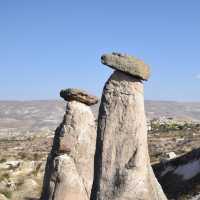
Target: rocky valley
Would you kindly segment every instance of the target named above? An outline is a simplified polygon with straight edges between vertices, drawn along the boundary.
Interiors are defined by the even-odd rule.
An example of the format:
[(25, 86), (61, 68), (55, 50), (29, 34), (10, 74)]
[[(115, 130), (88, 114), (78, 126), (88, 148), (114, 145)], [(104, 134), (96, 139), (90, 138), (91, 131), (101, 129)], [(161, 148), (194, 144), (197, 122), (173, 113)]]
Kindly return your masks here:
[[(0, 104), (0, 162), (0, 193), (7, 197), (7, 199), (20, 200), (39, 198), (42, 186), (42, 182), (46, 159), (52, 145), (52, 142), (55, 130), (62, 118), (65, 108), (65, 104), (63, 101), (53, 100), (48, 101), (1, 101)], [(173, 102), (151, 101), (145, 101), (146, 111), (148, 118), (148, 126), (152, 126), (151, 130), (149, 130), (148, 139), (150, 155), (152, 164), (157, 164), (160, 160), (169, 158), (168, 152), (174, 152), (177, 157), (200, 147), (200, 130), (198, 124), (200, 113), (199, 111), (200, 103), (185, 103)], [(95, 116), (97, 116), (99, 104), (92, 106), (92, 110)], [(183, 127), (180, 130), (176, 124), (182, 124)], [(197, 191), (199, 191), (197, 186)], [(193, 193), (198, 194), (198, 192)]]

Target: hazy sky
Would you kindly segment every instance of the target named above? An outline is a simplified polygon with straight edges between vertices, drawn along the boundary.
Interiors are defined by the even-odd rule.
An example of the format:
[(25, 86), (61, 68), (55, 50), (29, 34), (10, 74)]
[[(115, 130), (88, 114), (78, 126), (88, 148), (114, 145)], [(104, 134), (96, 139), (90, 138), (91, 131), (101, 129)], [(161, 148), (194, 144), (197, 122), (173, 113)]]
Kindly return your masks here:
[(0, 0), (0, 99), (8, 100), (54, 99), (59, 98), (59, 92), (61, 88), (76, 87), (86, 89), (92, 93), (100, 96), (104, 83), (113, 71), (107, 67), (100, 64), (100, 56), (106, 52), (122, 52), (137, 56), (142, 59), (151, 66), (152, 72), (152, 76), (150, 80), (145, 83), (145, 99), (167, 100), (190, 101), (200, 101), (200, 0), (137, 0), (125, 0), (121, 1), (113, 0), (44, 0)]

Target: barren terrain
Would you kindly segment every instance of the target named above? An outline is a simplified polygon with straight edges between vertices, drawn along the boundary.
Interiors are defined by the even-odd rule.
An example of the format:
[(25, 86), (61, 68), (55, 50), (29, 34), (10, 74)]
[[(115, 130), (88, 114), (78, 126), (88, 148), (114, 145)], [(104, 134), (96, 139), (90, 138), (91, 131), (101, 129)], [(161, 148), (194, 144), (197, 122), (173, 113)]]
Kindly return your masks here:
[[(0, 104), (0, 194), (3, 194), (7, 199), (18, 200), (30, 200), (35, 198), (39, 198), (46, 159), (51, 147), (54, 131), (61, 121), (64, 113), (65, 106), (65, 102), (61, 101), (31, 101), (27, 102), (11, 101), (1, 101)], [(200, 147), (200, 129), (198, 125), (200, 121), (200, 103), (184, 103), (172, 102), (146, 101), (145, 103), (147, 116), (149, 121), (155, 118), (170, 118), (173, 123), (168, 128), (162, 126), (162, 131), (160, 128), (149, 131), (149, 147), (152, 163), (156, 163), (166, 158), (167, 153), (172, 152), (179, 156), (191, 151), (193, 149)], [(174, 126), (175, 122), (173, 119), (184, 121), (184, 126)], [(98, 106), (92, 107), (95, 116), (97, 116), (98, 110)], [(159, 123), (163, 124), (162, 119)]]

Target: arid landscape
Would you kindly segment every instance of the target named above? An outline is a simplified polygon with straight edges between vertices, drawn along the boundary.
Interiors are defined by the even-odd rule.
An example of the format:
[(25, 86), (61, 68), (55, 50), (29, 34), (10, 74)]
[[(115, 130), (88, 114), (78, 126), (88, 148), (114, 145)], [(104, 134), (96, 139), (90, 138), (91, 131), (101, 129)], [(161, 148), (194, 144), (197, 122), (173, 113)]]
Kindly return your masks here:
[[(0, 137), (10, 137), (19, 135), (26, 136), (37, 133), (37, 134), (41, 133), (45, 134), (53, 132), (62, 118), (66, 103), (64, 101), (52, 100), (44, 101), (0, 101)], [(187, 103), (189, 102), (157, 101), (145, 101), (146, 112), (148, 120), (157, 119), (168, 118), (172, 118), (176, 120), (190, 122), (200, 122), (200, 103), (195, 102)], [(99, 104), (93, 106), (92, 109), (95, 116), (97, 117)]]
[[(65, 102), (61, 101), (27, 101), (23, 102), (11, 101), (1, 101), (0, 104), (0, 193), (8, 199), (17, 200), (30, 200), (35, 198), (39, 198), (42, 186), (42, 182), (47, 155), (50, 151), (55, 130), (62, 118), (65, 110)], [(148, 136), (150, 154), (152, 164), (156, 164), (163, 160), (169, 159), (168, 153), (173, 152), (176, 156), (180, 156), (200, 147), (200, 127), (199, 123), (200, 119), (200, 103), (185, 103), (173, 102), (151, 101), (146, 101), (145, 103), (148, 120), (149, 133)], [(98, 105), (91, 107), (96, 117), (98, 110)], [(194, 193), (193, 194), (198, 195), (198, 186)]]
[(131, 0), (125, 1), (108, 0), (94, 1), (59, 1), (19, 0), (17, 1), (0, 1), (0, 156), (0, 200), (200, 200), (200, 95), (199, 91), (200, 83), (200, 61), (199, 57), (200, 47), (200, 11), (200, 1), (135, 1)]

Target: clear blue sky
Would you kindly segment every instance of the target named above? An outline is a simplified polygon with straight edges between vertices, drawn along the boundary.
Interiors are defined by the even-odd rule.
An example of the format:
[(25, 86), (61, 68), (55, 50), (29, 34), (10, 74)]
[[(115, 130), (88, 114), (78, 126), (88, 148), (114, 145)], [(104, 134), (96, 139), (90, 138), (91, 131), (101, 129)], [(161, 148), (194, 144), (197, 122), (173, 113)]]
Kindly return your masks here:
[(100, 56), (106, 52), (122, 52), (137, 56), (142, 59), (151, 66), (152, 74), (151, 80), (145, 83), (145, 99), (188, 101), (200, 101), (200, 0), (166, 0), (126, 0), (122, 1), (110, 0), (87, 0), (83, 1), (79, 0), (0, 0), (0, 100), (13, 100), (54, 99), (59, 98), (59, 90), (63, 88), (72, 87), (76, 87), (85, 89), (96, 95), (100, 96), (104, 83), (111, 73), (113, 71), (100, 63)]

